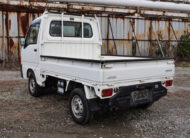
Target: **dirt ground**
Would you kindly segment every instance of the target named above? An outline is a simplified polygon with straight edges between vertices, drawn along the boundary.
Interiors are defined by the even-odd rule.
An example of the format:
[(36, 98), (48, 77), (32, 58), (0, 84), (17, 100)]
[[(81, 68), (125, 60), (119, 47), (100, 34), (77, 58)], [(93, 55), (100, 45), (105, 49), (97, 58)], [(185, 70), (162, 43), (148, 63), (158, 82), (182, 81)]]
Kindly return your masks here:
[(49, 93), (38, 98), (34, 98), (29, 95), (27, 89), (27, 81), (21, 79), (18, 71), (0, 71), (0, 137), (6, 138), (10, 137), (13, 138), (23, 138), (32, 137), (49, 138), (53, 137), (57, 138), (62, 137), (72, 137), (83, 138), (96, 137), (100, 138), (109, 137), (123, 137), (121, 138), (130, 137), (158, 137), (156, 138), (165, 137), (190, 137), (190, 68), (178, 68), (176, 70), (175, 82), (174, 87), (169, 89), (168, 95), (157, 102), (153, 104), (153, 106), (146, 110), (136, 109), (129, 109), (125, 111), (120, 111), (108, 112), (104, 114), (96, 114), (95, 118), (88, 124), (84, 126), (81, 126), (73, 122), (68, 109), (68, 96), (63, 96), (56, 93)]

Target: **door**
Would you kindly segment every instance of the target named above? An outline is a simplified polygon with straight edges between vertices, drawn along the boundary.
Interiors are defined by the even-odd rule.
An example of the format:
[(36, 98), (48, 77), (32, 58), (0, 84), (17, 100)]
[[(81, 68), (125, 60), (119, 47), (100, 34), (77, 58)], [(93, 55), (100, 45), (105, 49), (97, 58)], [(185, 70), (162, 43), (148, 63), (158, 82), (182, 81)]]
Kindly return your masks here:
[(25, 40), (25, 45), (22, 49), (22, 53), (21, 58), (22, 56), (22, 61), (23, 69), (24, 67), (27, 71), (27, 69), (30, 68), (34, 70), (35, 70), (35, 69), (39, 62), (39, 51), (38, 40), (38, 36), (40, 25), (40, 21), (33, 23), (30, 27)]

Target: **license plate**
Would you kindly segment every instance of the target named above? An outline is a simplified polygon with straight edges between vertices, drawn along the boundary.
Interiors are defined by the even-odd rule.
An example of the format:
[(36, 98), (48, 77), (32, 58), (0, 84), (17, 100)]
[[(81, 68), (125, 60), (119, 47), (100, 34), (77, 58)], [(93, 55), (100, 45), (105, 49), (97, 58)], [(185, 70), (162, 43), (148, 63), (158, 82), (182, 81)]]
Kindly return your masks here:
[(131, 93), (132, 98), (134, 102), (144, 100), (148, 100), (149, 98), (149, 90), (142, 90), (140, 91), (135, 91)]

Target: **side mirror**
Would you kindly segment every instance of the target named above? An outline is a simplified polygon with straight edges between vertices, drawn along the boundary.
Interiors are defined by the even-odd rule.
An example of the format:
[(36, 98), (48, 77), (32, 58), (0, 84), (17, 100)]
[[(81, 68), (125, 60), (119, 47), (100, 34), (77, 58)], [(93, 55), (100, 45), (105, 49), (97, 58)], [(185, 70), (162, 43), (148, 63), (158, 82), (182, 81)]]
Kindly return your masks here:
[(21, 38), (20, 41), (21, 46), (23, 46), (24, 48), (25, 44), (25, 38)]

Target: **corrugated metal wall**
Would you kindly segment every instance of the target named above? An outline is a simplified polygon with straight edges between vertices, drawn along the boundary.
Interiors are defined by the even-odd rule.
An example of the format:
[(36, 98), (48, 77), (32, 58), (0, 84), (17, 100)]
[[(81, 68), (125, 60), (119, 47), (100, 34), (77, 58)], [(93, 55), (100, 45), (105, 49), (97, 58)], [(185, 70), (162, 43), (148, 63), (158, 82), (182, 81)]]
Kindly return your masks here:
[[(16, 12), (0, 11), (0, 56), (3, 61), (3, 57), (6, 58), (6, 62), (17, 62), (19, 61), (20, 53), (20, 48), (19, 39), (26, 36), (27, 30), (33, 19), (34, 19), (40, 15), (39, 13), (32, 13), (20, 12)], [(5, 52), (4, 49), (4, 43), (5, 45)], [(3, 32), (3, 28), (4, 30), (4, 35)], [(3, 27), (4, 25), (4, 29)]]
[[(167, 17), (161, 18), (159, 15), (159, 18), (154, 17), (154, 18), (143, 17), (140, 15), (131, 18), (130, 16), (122, 15), (117, 16), (112, 14), (99, 13), (98, 18), (100, 22), (102, 34), (103, 42), (102, 50), (102, 54), (109, 54), (128, 55), (155, 56), (154, 49), (158, 48), (157, 39), (162, 40), (163, 46), (167, 44), (168, 48), (166, 52), (166, 56), (173, 56), (173, 50), (179, 41), (181, 35), (190, 32), (189, 27), (190, 22), (186, 20), (178, 19), (173, 20), (172, 18), (165, 18)], [(0, 9), (0, 60), (6, 59), (6, 62), (18, 62), (20, 55), (20, 48), (19, 39), (25, 36), (28, 28), (32, 21), (34, 19), (42, 14), (43, 9), (27, 10), (22, 11), (21, 8), (15, 8), (12, 11), (11, 8), (7, 9), (5, 7)]]
[[(116, 51), (118, 55), (132, 55), (132, 43), (135, 39), (133, 35), (133, 32), (132, 25), (134, 25), (134, 31), (138, 42), (141, 55), (142, 56), (150, 56), (151, 54), (151, 47), (153, 43), (157, 43), (157, 39), (158, 39), (164, 43), (168, 42), (171, 47), (172, 48), (173, 48), (177, 45), (180, 40), (181, 35), (185, 34), (190, 32), (190, 26), (189, 28), (190, 22), (182, 21), (172, 21), (169, 19), (162, 20), (150, 19), (134, 19), (123, 17), (117, 18), (113, 17), (102, 17), (99, 19), (101, 23), (102, 29), (103, 45), (102, 50), (103, 54), (116, 54)], [(136, 53), (137, 57), (139, 55), (138, 48), (136, 49)], [(166, 53), (168, 56), (172, 56), (172, 53)], [(111, 31), (111, 26), (114, 34), (112, 35)], [(110, 22), (110, 26), (108, 22), (108, 18), (109, 18)], [(176, 41), (175, 35), (177, 36), (177, 40)], [(115, 45), (116, 45), (117, 49), (115, 49)], [(114, 43), (115, 40), (115, 44)]]

